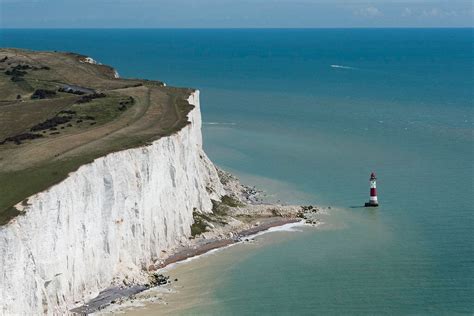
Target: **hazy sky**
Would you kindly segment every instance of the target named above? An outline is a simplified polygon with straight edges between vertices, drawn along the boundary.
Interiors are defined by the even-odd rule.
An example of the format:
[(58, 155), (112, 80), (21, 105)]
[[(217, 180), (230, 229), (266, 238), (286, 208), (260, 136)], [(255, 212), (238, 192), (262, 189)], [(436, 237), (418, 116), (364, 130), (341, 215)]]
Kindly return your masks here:
[(6, 28), (165, 28), (231, 28), (312, 27), (472, 27), (474, 23), (474, 0), (323, 0), (74, 0), (0, 0), (0, 26)]

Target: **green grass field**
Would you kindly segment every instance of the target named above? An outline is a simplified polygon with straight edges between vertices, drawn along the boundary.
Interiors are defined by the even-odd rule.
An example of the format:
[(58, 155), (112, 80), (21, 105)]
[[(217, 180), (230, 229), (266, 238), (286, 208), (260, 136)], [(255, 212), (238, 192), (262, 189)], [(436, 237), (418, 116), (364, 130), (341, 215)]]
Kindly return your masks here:
[[(42, 191), (66, 178), (69, 173), (76, 170), (81, 166), (109, 153), (145, 145), (161, 137), (173, 134), (188, 124), (187, 115), (192, 108), (187, 99), (193, 90), (189, 89), (166, 87), (160, 82), (155, 81), (114, 78), (114, 69), (108, 66), (87, 63), (84, 56), (70, 53), (37, 52), (13, 49), (0, 49), (0, 225), (4, 225), (20, 213), (13, 206), (30, 196)], [(68, 93), (65, 88), (73, 88)]]

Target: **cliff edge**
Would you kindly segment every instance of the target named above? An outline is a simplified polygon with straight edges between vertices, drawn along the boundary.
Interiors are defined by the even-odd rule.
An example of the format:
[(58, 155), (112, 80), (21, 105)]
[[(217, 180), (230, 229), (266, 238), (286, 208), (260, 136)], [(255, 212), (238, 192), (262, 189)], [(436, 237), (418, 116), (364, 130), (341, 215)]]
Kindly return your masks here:
[(87, 57), (71, 53), (39, 52), (14, 49), (0, 49), (0, 225), (4, 225), (21, 213), (14, 205), (34, 194), (45, 190), (61, 181), (78, 168), (110, 153), (148, 145), (159, 138), (172, 135), (189, 124), (188, 115), (193, 108), (188, 99), (194, 89), (166, 87), (163, 83), (156, 81), (117, 78), (113, 68), (99, 64)]
[[(4, 121), (14, 111), (29, 111), (34, 106), (40, 107), (37, 120), (16, 131), (3, 131), (5, 137), (0, 147), (2, 184), (3, 207), (11, 195), (20, 196), (32, 191), (22, 190), (22, 185), (29, 186), (28, 182), (21, 183), (21, 174), (30, 172), (30, 178), (40, 174), (44, 177), (33, 187), (46, 189), (16, 200), (15, 210), (19, 213), (8, 218), (0, 228), (0, 314), (63, 314), (79, 303), (94, 296), (102, 289), (124, 280), (137, 283), (147, 283), (146, 268), (161, 258), (165, 250), (172, 249), (191, 236), (194, 212), (210, 212), (212, 208), (211, 198), (219, 199), (223, 192), (216, 170), (202, 149), (201, 122), (198, 91), (165, 87), (157, 82), (131, 81), (113, 78), (113, 70), (103, 67), (107, 71), (105, 79), (74, 86), (75, 92), (85, 89), (83, 94), (33, 87), (29, 96), (21, 95), (21, 101), (4, 102), (0, 107), (0, 116)], [(15, 60), (12, 54), (29, 57), (29, 62), (16, 62), (13, 66), (33, 73), (54, 71), (45, 61), (38, 62), (42, 53), (8, 50), (8, 60)], [(36, 131), (32, 127), (65, 116), (74, 116), (69, 121)], [(81, 57), (59, 54), (59, 58), (74, 58), (85, 65), (87, 71), (98, 66)], [(32, 139), (13, 138), (26, 133), (41, 133), (45, 130), (45, 136)], [(56, 92), (50, 97), (41, 98), (31, 97), (40, 89)], [(47, 78), (54, 85), (72, 85), (69, 78), (58, 81)], [(98, 120), (101, 114), (117, 111), (112, 119)], [(83, 97), (101, 93), (105, 95), (82, 103)], [(95, 111), (95, 124), (81, 124)], [(89, 114), (79, 113), (84, 105), (90, 109)], [(48, 172), (52, 170), (61, 174), (51, 175), (54, 179), (48, 179)], [(19, 82), (27, 84), (34, 81), (30, 78)], [(106, 85), (102, 81), (112, 81), (114, 86)], [(7, 190), (21, 192), (8, 195)], [(36, 70), (28, 67), (48, 67)], [(185, 104), (180, 100), (186, 94)], [(17, 126), (26, 122), (17, 120)], [(19, 87), (22, 92), (30, 88)], [(57, 130), (63, 133), (50, 135)], [(14, 186), (7, 188), (8, 181)], [(133, 99), (133, 104), (124, 101)], [(126, 109), (118, 109), (125, 104)]]

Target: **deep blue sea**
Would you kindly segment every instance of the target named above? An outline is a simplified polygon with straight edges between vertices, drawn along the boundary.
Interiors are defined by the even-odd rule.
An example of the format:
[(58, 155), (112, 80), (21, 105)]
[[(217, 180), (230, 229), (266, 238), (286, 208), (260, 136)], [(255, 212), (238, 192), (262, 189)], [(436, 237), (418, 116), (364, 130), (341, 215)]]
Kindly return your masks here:
[[(115, 67), (121, 76), (157, 79), (172, 85), (200, 88), (206, 152), (216, 164), (238, 175), (248, 184), (258, 184), (273, 199), (296, 203), (328, 204), (335, 210), (326, 229), (305, 231), (255, 252), (233, 265), (216, 268), (221, 281), (214, 289), (202, 288), (214, 303), (202, 304), (184, 312), (188, 314), (244, 315), (273, 314), (449, 315), (474, 313), (474, 219), (473, 160), (474, 40), (473, 29), (274, 29), (270, 30), (0, 30), (0, 46), (78, 52)], [(358, 207), (368, 199), (368, 178), (371, 171), (377, 171), (380, 208), (371, 210)]]

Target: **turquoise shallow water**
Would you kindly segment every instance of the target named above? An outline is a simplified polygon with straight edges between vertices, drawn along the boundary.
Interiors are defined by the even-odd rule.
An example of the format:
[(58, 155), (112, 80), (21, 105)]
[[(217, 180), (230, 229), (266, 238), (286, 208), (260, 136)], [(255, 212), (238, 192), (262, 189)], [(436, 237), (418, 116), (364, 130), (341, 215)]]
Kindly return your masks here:
[[(316, 311), (325, 314), (471, 314), (474, 310), (474, 269), (473, 114), (474, 62), (472, 29), (404, 29), (358, 30), (0, 30), (0, 45), (40, 49), (77, 51), (116, 67), (121, 75), (163, 80), (171, 85), (190, 86), (200, 88), (204, 123), (204, 139), (207, 152), (217, 164), (238, 174), (245, 181), (264, 185), (271, 196), (291, 202), (323, 204), (338, 207), (331, 219), (333, 229), (306, 231), (289, 240), (269, 245), (221, 274), (223, 281), (211, 294), (218, 305), (196, 307), (192, 312), (203, 314), (310, 314)], [(377, 171), (380, 206), (377, 210), (358, 208), (368, 197), (368, 177), (371, 170)]]

